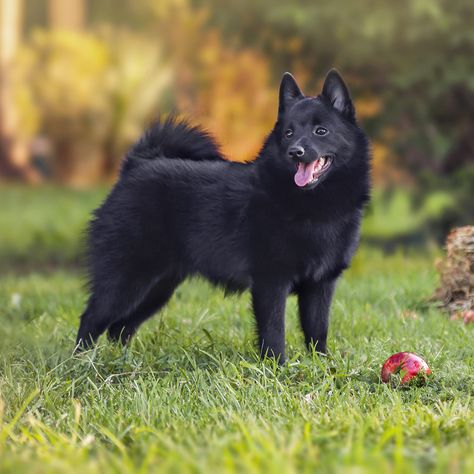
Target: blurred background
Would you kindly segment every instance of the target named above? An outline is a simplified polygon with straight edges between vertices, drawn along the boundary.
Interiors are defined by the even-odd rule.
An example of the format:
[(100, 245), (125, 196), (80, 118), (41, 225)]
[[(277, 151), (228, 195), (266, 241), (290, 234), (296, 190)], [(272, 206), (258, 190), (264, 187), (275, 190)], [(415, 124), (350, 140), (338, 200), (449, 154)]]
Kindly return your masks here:
[(363, 224), (363, 243), (386, 253), (402, 248), (437, 248), (452, 227), (474, 222), (474, 2), (470, 0), (334, 0), (330, 2), (307, 0), (0, 0), (1, 43), (0, 110), (0, 266), (20, 268), (28, 264), (77, 263), (80, 254), (82, 233), (91, 210), (102, 200), (114, 179), (123, 154), (155, 117), (175, 112), (205, 126), (216, 136), (229, 160), (252, 160), (276, 119), (278, 83), (284, 70), (293, 72), (306, 94), (317, 95), (327, 69), (337, 67), (351, 88), (359, 118), (372, 140), (374, 194)]

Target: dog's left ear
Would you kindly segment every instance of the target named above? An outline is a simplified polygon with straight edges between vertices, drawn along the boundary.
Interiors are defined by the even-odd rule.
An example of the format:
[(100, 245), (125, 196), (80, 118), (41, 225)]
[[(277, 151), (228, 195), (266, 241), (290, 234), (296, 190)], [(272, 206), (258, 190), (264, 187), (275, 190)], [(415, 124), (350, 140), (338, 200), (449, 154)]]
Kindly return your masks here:
[(285, 72), (282, 78), (279, 91), (279, 107), (278, 112), (279, 116), (283, 114), (287, 108), (289, 106), (296, 100), (302, 99), (304, 95), (297, 84), (295, 79), (289, 72)]
[(344, 81), (340, 75), (335, 69), (331, 69), (328, 73), (325, 79), (321, 95), (327, 99), (331, 105), (350, 121), (355, 122), (355, 110), (350, 95), (349, 91)]

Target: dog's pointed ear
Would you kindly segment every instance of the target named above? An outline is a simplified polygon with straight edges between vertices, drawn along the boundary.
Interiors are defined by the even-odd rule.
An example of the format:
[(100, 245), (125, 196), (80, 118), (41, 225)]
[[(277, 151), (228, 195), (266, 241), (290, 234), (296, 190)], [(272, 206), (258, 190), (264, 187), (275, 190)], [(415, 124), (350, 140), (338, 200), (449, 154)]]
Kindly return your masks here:
[(279, 108), (278, 112), (280, 116), (287, 108), (291, 103), (304, 97), (304, 95), (300, 89), (293, 76), (289, 72), (285, 72), (282, 78), (279, 91)]
[(350, 121), (355, 122), (355, 112), (348, 88), (341, 76), (335, 69), (331, 69), (328, 73), (325, 79), (321, 95), (328, 100), (331, 105)]

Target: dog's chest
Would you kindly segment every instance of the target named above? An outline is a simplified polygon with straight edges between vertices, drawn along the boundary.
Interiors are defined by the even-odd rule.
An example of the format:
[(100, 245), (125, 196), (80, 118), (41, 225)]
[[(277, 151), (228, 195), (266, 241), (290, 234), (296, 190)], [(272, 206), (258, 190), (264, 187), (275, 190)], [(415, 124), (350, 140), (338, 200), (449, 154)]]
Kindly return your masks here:
[(267, 235), (264, 253), (266, 257), (272, 264), (283, 268), (289, 273), (306, 277), (321, 278), (326, 273), (331, 272), (333, 268), (342, 265), (347, 257), (347, 251), (350, 244), (349, 229), (336, 222), (318, 224), (317, 222), (308, 220), (289, 225), (274, 226)]

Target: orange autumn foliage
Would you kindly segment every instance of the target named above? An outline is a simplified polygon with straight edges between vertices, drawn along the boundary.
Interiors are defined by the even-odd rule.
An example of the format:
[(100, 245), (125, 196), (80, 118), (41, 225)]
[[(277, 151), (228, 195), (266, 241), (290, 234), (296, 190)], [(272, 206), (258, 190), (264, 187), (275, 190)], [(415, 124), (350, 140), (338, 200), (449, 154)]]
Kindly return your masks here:
[[(160, 31), (174, 69), (173, 86), (176, 108), (180, 115), (206, 127), (219, 141), (226, 156), (231, 160), (246, 161), (254, 159), (260, 148), (266, 135), (272, 127), (277, 115), (277, 87), (271, 80), (270, 62), (253, 49), (232, 47), (223, 43), (222, 37), (217, 30), (205, 25), (209, 13), (204, 7), (197, 9), (192, 7), (190, 0), (163, 0), (159, 4), (153, 5)], [(173, 19), (172, 27), (168, 22), (171, 15)]]
[(277, 109), (277, 88), (271, 85), (269, 65), (263, 57), (251, 50), (235, 50), (223, 48), (219, 35), (214, 32), (207, 35), (203, 44), (192, 63), (188, 62), (185, 71), (181, 67), (175, 72), (180, 76), (176, 82), (176, 91), (177, 107), (180, 113), (210, 130), (221, 145), (224, 153), (229, 159), (236, 161), (246, 161), (253, 160), (261, 147), (266, 134), (270, 131), (276, 119)]

